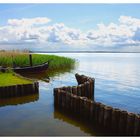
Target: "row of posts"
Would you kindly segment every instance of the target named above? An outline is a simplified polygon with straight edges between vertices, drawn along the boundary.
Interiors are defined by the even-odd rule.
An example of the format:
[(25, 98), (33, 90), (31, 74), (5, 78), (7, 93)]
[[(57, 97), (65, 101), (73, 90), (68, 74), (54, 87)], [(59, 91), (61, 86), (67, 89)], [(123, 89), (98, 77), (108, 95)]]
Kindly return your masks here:
[(0, 87), (0, 98), (4, 98), (15, 97), (22, 96), (30, 94), (34, 94), (39, 92), (39, 84), (38, 82), (34, 82), (30, 84), (21, 84), (17, 85), (7, 86)]
[[(54, 91), (54, 103), (56, 108), (67, 110), (73, 113), (74, 114), (78, 114), (80, 118), (82, 118), (94, 124), (93, 126), (97, 125), (101, 127), (105, 130), (107, 130), (111, 133), (115, 135), (120, 135), (125, 136), (123, 135), (130, 136), (140, 136), (140, 115), (132, 113), (111, 107), (103, 104), (99, 102), (95, 102), (93, 96), (92, 96), (89, 94), (86, 95), (87, 91), (83, 94), (79, 95), (79, 93), (78, 91), (76, 95), (76, 89), (78, 89), (78, 86), (87, 82), (85, 79), (86, 76), (75, 74), (77, 75), (75, 75), (79, 85), (78, 84), (77, 88), (69, 87), (55, 88)], [(88, 86), (91, 87), (87, 90), (89, 91), (92, 89), (92, 93), (94, 93), (94, 87), (92, 87)], [(91, 80), (92, 85), (94, 86), (93, 78), (90, 78), (93, 80)], [(90, 79), (88, 76), (87, 79), (88, 80)], [(82, 80), (80, 80), (80, 75), (81, 77)]]

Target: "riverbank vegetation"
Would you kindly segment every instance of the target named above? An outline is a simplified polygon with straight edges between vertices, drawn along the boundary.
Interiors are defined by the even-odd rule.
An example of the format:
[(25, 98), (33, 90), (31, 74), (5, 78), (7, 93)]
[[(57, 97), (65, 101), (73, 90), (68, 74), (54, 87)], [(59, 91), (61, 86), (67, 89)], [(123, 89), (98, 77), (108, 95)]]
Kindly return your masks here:
[[(75, 60), (70, 58), (60, 56), (45, 54), (32, 54), (33, 65), (36, 65), (41, 64), (45, 62), (50, 61), (49, 66), (49, 70), (54, 70), (66, 68), (73, 68), (75, 63)], [(1, 51), (0, 54), (0, 66), (7, 67), (13, 67), (13, 63), (17, 65), (16, 66), (20, 67), (29, 66), (29, 52), (27, 51), (22, 52), (18, 51)]]

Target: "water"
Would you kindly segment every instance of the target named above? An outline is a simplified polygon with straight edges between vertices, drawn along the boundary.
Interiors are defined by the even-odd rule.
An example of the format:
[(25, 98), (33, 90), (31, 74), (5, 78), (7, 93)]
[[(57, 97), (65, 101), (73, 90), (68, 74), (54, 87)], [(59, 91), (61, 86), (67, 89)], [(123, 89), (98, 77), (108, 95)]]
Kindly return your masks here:
[(126, 110), (130, 112), (140, 113), (140, 61), (140, 54), (138, 53), (103, 53), (60, 53), (56, 55), (66, 56), (74, 58), (78, 61), (77, 67), (73, 70), (68, 72), (58, 73), (54, 76), (50, 78), (50, 82), (48, 83), (40, 80), (39, 83), (40, 88), (39, 90), (39, 94), (35, 95), (31, 95), (23, 98), (22, 99), (0, 100), (0, 135), (3, 136), (86, 136), (103, 135), (88, 124), (77, 119), (71, 117), (59, 111), (54, 109), (53, 96), (53, 88), (62, 86), (75, 85), (77, 84), (74, 75), (76, 73), (83, 74), (94, 77), (96, 79), (95, 94), (95, 100), (111, 106)]

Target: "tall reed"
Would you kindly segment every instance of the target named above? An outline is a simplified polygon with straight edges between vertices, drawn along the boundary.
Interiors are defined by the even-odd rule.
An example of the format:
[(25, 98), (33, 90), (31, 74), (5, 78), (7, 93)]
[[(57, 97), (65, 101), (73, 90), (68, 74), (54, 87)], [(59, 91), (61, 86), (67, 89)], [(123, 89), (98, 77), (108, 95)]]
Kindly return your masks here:
[[(33, 65), (38, 65), (48, 61), (50, 61), (49, 69), (51, 70), (67, 68), (73, 68), (75, 63), (75, 60), (70, 58), (59, 56), (54, 55), (36, 54), (32, 54)], [(0, 66), (7, 67), (13, 67), (13, 63), (16, 64), (17, 67), (20, 67), (29, 66), (29, 53), (27, 52), (5, 51), (7, 52), (0, 52)]]

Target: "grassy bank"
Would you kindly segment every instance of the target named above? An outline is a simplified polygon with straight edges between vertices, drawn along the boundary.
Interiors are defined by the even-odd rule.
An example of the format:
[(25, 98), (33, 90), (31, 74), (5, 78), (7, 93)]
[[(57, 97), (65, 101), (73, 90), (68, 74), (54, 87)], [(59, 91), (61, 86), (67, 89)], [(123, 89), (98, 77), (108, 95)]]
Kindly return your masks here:
[[(50, 61), (49, 70), (54, 70), (66, 68), (73, 68), (74, 66), (75, 60), (70, 58), (57, 56), (56, 55), (52, 55), (36, 54), (32, 54), (33, 64), (34, 65), (42, 64), (43, 63), (49, 60), (52, 60)], [(23, 52), (25, 53), (21, 52), (0, 52), (0, 66), (8, 67), (12, 67), (13, 66), (13, 62), (18, 66), (28, 66), (29, 64), (29, 53)]]
[(7, 86), (21, 84), (29, 84), (33, 82), (29, 80), (28, 80), (16, 75), (13, 73), (0, 73), (0, 86)]

